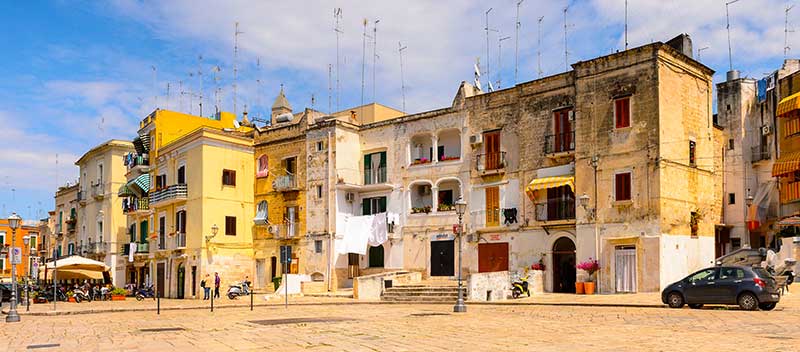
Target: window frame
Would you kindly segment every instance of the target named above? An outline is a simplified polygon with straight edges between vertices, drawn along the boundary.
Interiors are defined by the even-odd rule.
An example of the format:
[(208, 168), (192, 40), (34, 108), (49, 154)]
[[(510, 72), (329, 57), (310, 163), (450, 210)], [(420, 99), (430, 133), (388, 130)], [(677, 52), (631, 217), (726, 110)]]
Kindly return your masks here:
[(736, 193), (728, 193), (728, 205), (735, 205), (736, 203)]
[(235, 187), (236, 185), (236, 172), (235, 170), (227, 169), (223, 169), (222, 172), (222, 185), (224, 186), (228, 186)]
[(696, 158), (697, 150), (696, 141), (690, 139), (689, 142), (689, 165), (693, 167), (697, 167)]
[[(631, 127), (632, 123), (632, 115), (631, 111), (632, 95), (626, 95), (622, 96), (618, 96), (613, 98), (613, 111), (614, 123), (615, 129), (623, 129)], [(619, 107), (618, 106), (621, 101), (626, 101), (626, 110), (627, 116), (621, 116), (619, 112), (618, 111)], [(621, 121), (621, 117), (626, 118)]]
[[(630, 170), (622, 170), (614, 173), (614, 185), (613, 183), (614, 200), (617, 202), (625, 202), (632, 201), (632, 197), (633, 193), (632, 189), (633, 183), (633, 172)], [(620, 198), (620, 191), (618, 186), (620, 183), (619, 177), (627, 174), (627, 198), (624, 197)], [(626, 194), (621, 194), (625, 196)]]
[[(225, 235), (228, 236), (236, 236), (237, 234), (237, 226), (236, 217), (234, 216), (225, 216)], [(233, 222), (233, 226), (229, 226), (229, 222)]]
[(322, 240), (315, 240), (314, 243), (314, 253), (317, 254), (321, 254), (323, 251), (323, 245)]
[(166, 213), (160, 213), (158, 219), (159, 224), (158, 228), (157, 247), (160, 251), (166, 249)]
[(257, 174), (257, 178), (268, 177), (269, 173), (269, 158), (267, 154), (261, 154), (257, 160), (257, 168), (256, 172)]
[(316, 185), (316, 190), (317, 198), (322, 199), (323, 197), (323, 190), (322, 185)]
[[(176, 184), (186, 184), (186, 167), (185, 163), (180, 163), (176, 170)], [(183, 180), (180, 179), (183, 178)]]

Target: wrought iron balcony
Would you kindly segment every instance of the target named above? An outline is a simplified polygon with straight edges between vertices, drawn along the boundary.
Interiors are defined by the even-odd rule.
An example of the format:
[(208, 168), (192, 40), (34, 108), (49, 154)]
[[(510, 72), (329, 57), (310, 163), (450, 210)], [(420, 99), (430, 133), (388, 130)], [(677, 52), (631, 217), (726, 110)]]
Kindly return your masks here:
[(145, 171), (149, 170), (149, 158), (148, 154), (129, 153), (123, 157), (124, 163), (127, 168), (129, 172), (137, 168), (141, 168), (144, 172)]
[(756, 162), (764, 160), (768, 160), (772, 157), (771, 156), (770, 150), (767, 145), (762, 145), (758, 146), (755, 146), (751, 148), (752, 152), (751, 162)]
[(93, 183), (91, 184), (92, 196), (96, 199), (102, 199), (105, 195), (105, 184), (101, 182), (103, 181), (101, 180), (100, 179), (97, 183)]
[(280, 224), (270, 225), (269, 231), (275, 239), (288, 239), (297, 238), (299, 231), (299, 222), (285, 222)]
[(481, 172), (486, 171), (497, 170), (502, 169), (506, 167), (506, 152), (494, 152), (490, 153), (478, 154), (476, 157), (476, 170)]
[(574, 151), (575, 147), (575, 134), (574, 130), (569, 132), (561, 133), (549, 135), (545, 136), (545, 146), (544, 146), (546, 154), (553, 154), (557, 153)]
[(386, 167), (380, 167), (376, 168), (364, 169), (364, 183), (365, 185), (386, 183), (387, 176), (386, 173)]
[(87, 253), (92, 254), (104, 254), (108, 252), (108, 243), (104, 242), (95, 242), (87, 245)]
[(535, 204), (536, 208), (536, 221), (547, 221), (570, 220), (575, 219), (575, 199), (571, 197), (560, 199), (549, 199), (545, 202)]
[(279, 192), (295, 191), (298, 190), (298, 184), (296, 175), (288, 173), (285, 175), (277, 176), (273, 182), (273, 189)]
[(137, 254), (142, 253), (149, 253), (149, 243), (145, 242), (146, 243), (138, 243), (136, 252)]
[(150, 204), (154, 205), (158, 203), (169, 203), (174, 201), (183, 200), (187, 199), (188, 192), (186, 184), (175, 184), (159, 190), (150, 193), (149, 200)]

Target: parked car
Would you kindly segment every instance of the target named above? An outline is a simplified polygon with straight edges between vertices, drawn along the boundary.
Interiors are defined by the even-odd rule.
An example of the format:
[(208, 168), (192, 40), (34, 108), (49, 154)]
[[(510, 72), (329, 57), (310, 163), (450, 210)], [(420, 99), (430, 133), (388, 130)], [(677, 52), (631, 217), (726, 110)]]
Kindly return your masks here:
[(668, 286), (662, 292), (662, 302), (672, 308), (680, 308), (687, 304), (690, 308), (697, 309), (706, 304), (739, 305), (743, 310), (771, 310), (775, 308), (780, 298), (775, 279), (763, 268), (759, 267), (737, 266), (721, 266), (703, 269), (692, 274), (683, 279)]

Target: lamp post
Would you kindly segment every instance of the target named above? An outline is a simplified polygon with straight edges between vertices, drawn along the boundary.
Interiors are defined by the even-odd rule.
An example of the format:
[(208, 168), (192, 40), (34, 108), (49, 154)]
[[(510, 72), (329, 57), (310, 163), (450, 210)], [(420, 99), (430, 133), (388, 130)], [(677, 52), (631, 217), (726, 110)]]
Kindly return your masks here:
[[(213, 238), (217, 235), (219, 228), (216, 224), (213, 224), (211, 228), (211, 235), (206, 235), (205, 237), (207, 248), (210, 241)], [(214, 295), (217, 289), (216, 286), (216, 281), (214, 281), (214, 289), (211, 294), (211, 301), (210, 299), (211, 307), (211, 311), (213, 314), (214, 308)]]
[(464, 296), (462, 280), (462, 254), (463, 216), (466, 210), (467, 206), (466, 202), (460, 197), (455, 203), (455, 207), (459, 222), (458, 225), (458, 298), (453, 310), (455, 312), (466, 312), (467, 308), (464, 302)]
[[(30, 267), (30, 250), (29, 248), (28, 254), (27, 267), (28, 271), (28, 275), (25, 275), (26, 280), (25, 284), (26, 294), (26, 311), (29, 311), (30, 307), (30, 299), (29, 301), (30, 292), (29, 281), (31, 268)], [(24, 247), (28, 249), (30, 242), (30, 236), (26, 234), (23, 238)]]
[[(589, 204), (591, 197), (585, 193), (578, 197), (579, 204), (586, 212), (588, 220), (589, 218), (593, 223), (593, 227), (595, 238), (595, 260), (600, 261), (599, 246), (599, 238), (596, 215), (597, 209), (596, 198), (594, 207), (590, 207)], [(599, 293), (601, 293), (599, 276), (602, 274), (598, 271), (597, 274), (598, 278), (597, 283), (597, 288)]]
[(745, 200), (746, 207), (745, 212), (745, 227), (744, 225), (746, 237), (744, 242), (752, 249), (752, 245), (750, 239), (750, 233), (749, 224), (747, 220), (747, 214), (749, 213), (749, 209), (752, 205), (754, 201), (754, 197), (750, 194), (750, 189), (747, 189), (747, 194)]
[(19, 322), (20, 318), (17, 312), (16, 306), (17, 300), (17, 291), (16, 268), (16, 259), (14, 253), (14, 245), (16, 237), (16, 230), (20, 227), (21, 219), (16, 213), (12, 213), (8, 220), (8, 224), (12, 231), (12, 245), (9, 252), (12, 266), (11, 274), (12, 282), (12, 292), (9, 311), (6, 317), (6, 322)]

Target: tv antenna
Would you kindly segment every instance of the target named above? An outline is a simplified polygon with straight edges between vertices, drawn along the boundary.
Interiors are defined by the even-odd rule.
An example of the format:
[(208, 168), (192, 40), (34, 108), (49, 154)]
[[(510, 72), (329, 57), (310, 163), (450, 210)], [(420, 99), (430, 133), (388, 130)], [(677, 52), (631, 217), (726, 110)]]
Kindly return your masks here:
[(486, 43), (486, 70), (485, 74), (488, 80), (488, 87), (489, 85), (488, 91), (492, 91), (490, 73), (490, 64), (489, 59), (490, 55), (489, 53), (490, 49), (489, 38), (489, 31), (498, 32), (498, 30), (489, 28), (489, 14), (493, 8), (489, 8), (485, 13), (486, 27), (485, 25)]
[(697, 51), (697, 61), (700, 62), (701, 60), (701, 52), (710, 48), (707, 46), (704, 47), (700, 48)]
[(183, 112), (184, 112), (183, 107), (183, 91), (182, 80), (179, 80), (178, 99), (178, 111)]
[(788, 33), (794, 31), (789, 29), (789, 25), (788, 18), (790, 10), (794, 7), (794, 5), (788, 6), (785, 9), (785, 27), (784, 32), (785, 36), (784, 41), (784, 60), (787, 56), (790, 49), (791, 49), (788, 43)]
[(217, 65), (212, 68), (213, 75), (213, 79), (215, 83), (215, 89), (214, 93), (215, 101), (215, 113), (219, 113), (220, 111), (220, 101), (219, 92), (220, 94), (219, 80), (218, 73), (221, 72), (221, 68)]
[(328, 63), (328, 78), (329, 84), (328, 88), (329, 98), (328, 110), (328, 114), (332, 114), (332, 65)]
[(171, 91), (170, 93), (171, 84), (172, 83), (168, 82), (166, 84), (166, 109), (171, 109), (170, 105), (171, 97)]
[(153, 73), (153, 79), (154, 99), (154, 109), (158, 109), (158, 101), (157, 96), (158, 98), (157, 79), (157, 68), (151, 64), (151, 68)]
[(237, 67), (238, 61), (238, 40), (239, 34), (243, 34), (244, 32), (239, 31), (239, 21), (235, 22), (234, 45), (233, 75), (233, 112), (234, 116), (237, 116), (237, 85), (238, 65)]
[(538, 20), (537, 46), (537, 61), (538, 77), (541, 78), (543, 74), (543, 72), (541, 66), (541, 41), (542, 23), (544, 16), (540, 16)]
[(729, 5), (733, 4), (739, 1), (740, 0), (731, 0), (733, 1), (726, 2), (726, 22), (727, 36), (728, 42), (729, 60), (729, 64), (731, 72), (733, 70), (732, 59), (732, 51), (731, 44), (730, 31), (729, 10)]
[(340, 21), (342, 18), (342, 8), (334, 8), (334, 15), (335, 25), (334, 30), (336, 34), (336, 106), (337, 112), (340, 108), (340, 45), (340, 34), (344, 33), (340, 26)]
[(379, 19), (374, 21), (373, 34), (373, 56), (372, 79), (372, 101), (376, 103), (376, 70), (377, 60), (379, 59), (379, 55), (377, 53), (377, 25), (380, 21)]
[[(260, 58), (257, 58), (257, 63), (256, 67), (257, 69), (256, 82), (257, 86), (256, 97), (256, 104), (257, 108), (255, 109), (263, 109), (261, 97), (262, 95), (262, 76), (261, 71)], [(259, 114), (255, 113), (254, 112), (253, 117), (254, 118)]]
[(402, 105), (403, 111), (405, 114), (406, 110), (405, 86), (404, 84), (403, 61), (403, 51), (407, 49), (407, 46), (403, 46), (401, 42), (398, 42), (398, 49), (400, 61), (401, 88), (402, 100)]
[(567, 15), (569, 6), (567, 6), (563, 9), (564, 19), (564, 44), (565, 66), (565, 71), (569, 71), (568, 54), (568, 35), (567, 37), (568, 28)]
[(520, 7), (524, 0), (520, 0), (517, 2), (516, 13), (516, 19), (515, 50), (515, 63), (514, 76), (514, 80), (515, 86), (518, 82), (518, 58), (519, 36), (519, 30), (521, 26), (521, 23), (519, 19)]
[(498, 39), (498, 62), (497, 83), (497, 89), (501, 89), (502, 66), (501, 53), (502, 55), (502, 42), (512, 38), (509, 36), (505, 36), (507, 37), (502, 37)]
[(197, 73), (199, 84), (199, 116), (203, 116), (203, 67), (202, 65), (203, 57), (202, 55), (198, 55), (198, 69)]
[(624, 10), (624, 47), (626, 51), (628, 48), (628, 0), (625, 0), (624, 5), (625, 3)]
[(363, 110), (364, 101), (365, 79), (365, 71), (366, 49), (367, 29), (368, 19), (364, 18), (362, 24), (363, 22), (363, 27), (362, 50), (362, 57), (361, 80), (361, 105)]

